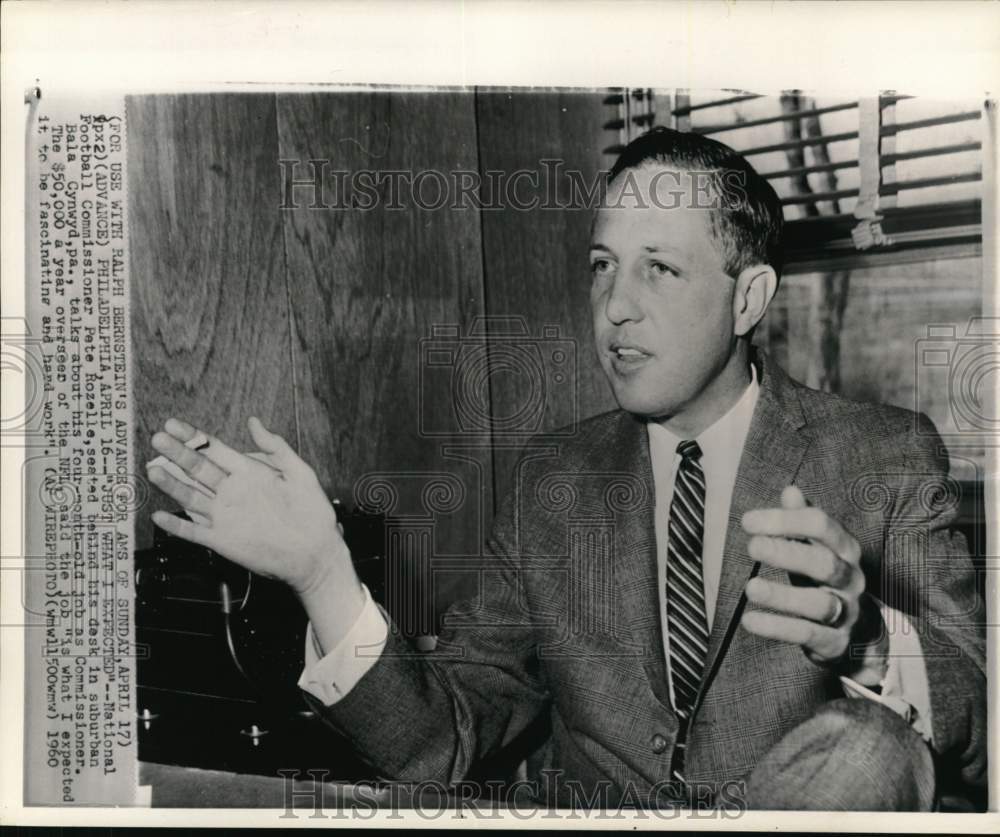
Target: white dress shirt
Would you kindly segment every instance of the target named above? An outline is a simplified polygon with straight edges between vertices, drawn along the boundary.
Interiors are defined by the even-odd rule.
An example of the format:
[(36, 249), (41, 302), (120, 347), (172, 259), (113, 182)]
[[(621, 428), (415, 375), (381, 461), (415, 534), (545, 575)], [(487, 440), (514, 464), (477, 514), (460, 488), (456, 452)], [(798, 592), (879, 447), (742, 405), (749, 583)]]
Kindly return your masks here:
[[(708, 626), (711, 631), (719, 584), (730, 505), (742, 451), (759, 395), (755, 369), (750, 384), (730, 410), (697, 437), (706, 484), (703, 554), (703, 578)], [(339, 643), (324, 656), (310, 625), (307, 629), (304, 670), (297, 684), (327, 706), (343, 698), (377, 661), (388, 636), (388, 621), (365, 587), (366, 602), (357, 621)], [(931, 741), (931, 711), (927, 676), (918, 636), (905, 615), (889, 607), (880, 605), (889, 635), (889, 662), (880, 695), (846, 677), (840, 677), (846, 695), (879, 701), (906, 718), (924, 738)], [(668, 523), (675, 476), (681, 457), (675, 452), (681, 439), (658, 422), (647, 423), (656, 501), (655, 517), (659, 583), (658, 588), (661, 613), (665, 613), (666, 593), (665, 585)], [(663, 619), (663, 643), (669, 669), (669, 636)]]

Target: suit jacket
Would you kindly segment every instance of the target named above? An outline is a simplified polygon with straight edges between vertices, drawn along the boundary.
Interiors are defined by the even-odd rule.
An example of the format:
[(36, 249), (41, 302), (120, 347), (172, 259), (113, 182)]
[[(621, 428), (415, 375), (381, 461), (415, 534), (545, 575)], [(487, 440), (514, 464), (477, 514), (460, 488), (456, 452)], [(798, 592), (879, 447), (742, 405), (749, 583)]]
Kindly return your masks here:
[[(497, 514), (475, 599), (449, 608), (438, 646), (432, 654), (418, 654), (393, 630), (381, 658), (343, 699), (328, 709), (310, 700), (387, 778), (457, 782), (547, 713), (551, 724), (551, 766), (590, 789), (602, 780), (620, 792), (628, 784), (639, 793), (667, 780), (678, 724), (669, 702), (658, 598), (653, 483), (645, 422), (629, 413), (616, 411), (585, 420), (571, 438), (533, 440), (516, 470), (515, 486)], [(720, 585), (704, 674), (688, 737), (686, 779), (720, 788), (745, 776), (780, 738), (827, 701), (844, 696), (835, 673), (812, 664), (798, 646), (757, 637), (739, 626), (746, 581), (755, 574), (788, 583), (787, 573), (751, 560), (740, 521), (745, 510), (779, 505), (782, 488), (794, 482), (812, 503), (842, 523), (860, 542), (868, 590), (909, 617), (919, 635), (929, 678), (935, 751), (965, 782), (985, 783), (985, 621), (964, 539), (948, 529), (957, 512), (956, 485), (947, 478), (947, 455), (927, 418), (903, 409), (859, 403), (802, 387), (759, 354), (760, 397), (742, 453), (730, 509)]]

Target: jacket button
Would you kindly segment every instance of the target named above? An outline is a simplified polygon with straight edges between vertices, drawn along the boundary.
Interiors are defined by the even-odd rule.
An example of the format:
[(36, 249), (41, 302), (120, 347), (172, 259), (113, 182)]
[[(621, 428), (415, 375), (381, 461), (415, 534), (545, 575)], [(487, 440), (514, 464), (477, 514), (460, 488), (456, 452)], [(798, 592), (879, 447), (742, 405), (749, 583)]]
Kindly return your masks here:
[(664, 753), (668, 746), (668, 741), (662, 734), (655, 734), (651, 740), (651, 748), (653, 753), (658, 755)]

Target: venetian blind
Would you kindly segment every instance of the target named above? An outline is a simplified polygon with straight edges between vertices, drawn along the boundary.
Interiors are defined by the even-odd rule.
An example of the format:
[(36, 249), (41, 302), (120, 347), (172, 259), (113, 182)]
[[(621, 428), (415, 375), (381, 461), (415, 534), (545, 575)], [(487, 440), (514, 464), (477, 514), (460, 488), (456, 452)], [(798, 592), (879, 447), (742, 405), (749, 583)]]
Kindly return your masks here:
[(712, 136), (742, 153), (775, 188), (782, 201), (787, 222), (787, 273), (866, 264), (875, 254), (888, 261), (940, 255), (974, 255), (981, 248), (982, 104), (976, 101), (940, 101), (889, 93), (867, 99), (823, 98), (791, 90), (777, 96), (740, 91), (701, 93), (628, 87), (608, 92), (607, 154), (610, 161), (630, 139), (657, 123)]

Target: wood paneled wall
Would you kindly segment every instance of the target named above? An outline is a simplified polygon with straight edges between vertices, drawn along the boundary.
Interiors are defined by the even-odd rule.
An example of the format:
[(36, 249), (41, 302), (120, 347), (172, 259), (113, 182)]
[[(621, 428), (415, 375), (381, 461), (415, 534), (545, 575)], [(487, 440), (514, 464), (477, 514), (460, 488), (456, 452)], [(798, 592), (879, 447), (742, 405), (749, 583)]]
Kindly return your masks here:
[[(425, 551), (454, 556), (478, 555), (500, 494), (507, 489), (516, 446), (530, 429), (549, 429), (614, 406), (591, 348), (586, 250), (591, 214), (588, 209), (505, 209), (388, 207), (387, 193), (375, 208), (312, 209), (308, 191), (296, 190), (298, 208), (284, 208), (282, 161), (300, 161), (295, 176), (309, 177), (308, 160), (327, 160), (328, 171), (478, 172), (536, 170), (542, 183), (557, 159), (589, 186), (601, 165), (602, 126), (608, 115), (600, 93), (534, 92), (356, 92), (132, 97), (128, 100), (130, 219), (137, 452), (141, 463), (152, 457), (148, 439), (171, 414), (185, 418), (243, 449), (251, 449), (245, 418), (254, 414), (287, 438), (313, 467), (332, 498), (397, 496), (392, 512), (417, 522), (433, 515), (433, 542)], [(527, 369), (505, 366), (505, 347), (538, 346), (545, 376), (554, 372), (554, 343), (571, 350), (569, 380), (532, 382)], [(488, 346), (474, 334), (486, 318), (504, 317), (528, 330), (526, 339), (505, 343), (496, 320), (487, 320), (495, 338)], [(434, 581), (439, 606), (468, 591), (475, 578), (448, 572)], [(525, 421), (495, 439), (483, 414), (512, 417), (528, 408)], [(148, 508), (138, 520), (139, 545), (150, 543)], [(338, 203), (333, 179), (327, 203)], [(459, 401), (467, 407), (464, 420), (455, 411)], [(567, 181), (558, 186), (565, 205)], [(164, 500), (154, 492), (152, 509)]]
[[(133, 359), (136, 424), (135, 445), (140, 464), (154, 457), (149, 438), (171, 416), (181, 417), (214, 433), (240, 449), (252, 449), (245, 419), (254, 413), (272, 429), (290, 439), (295, 439), (294, 390), (282, 220), (275, 208), (280, 182), (275, 156), (277, 138), (274, 96), (233, 95), (224, 97), (182, 96), (131, 98), (128, 103), (128, 146)], [(149, 510), (144, 509), (137, 522), (138, 544), (147, 545), (150, 538)], [(164, 498), (153, 492), (153, 508)]]
[[(536, 172), (541, 201), (531, 209), (483, 213), (483, 235), (487, 306), (491, 313), (520, 316), (532, 338), (543, 337), (545, 326), (554, 326), (555, 335), (537, 341), (545, 375), (540, 389), (530, 373), (496, 375), (493, 390), (499, 416), (533, 408), (532, 399), (543, 402), (539, 429), (555, 429), (580, 418), (610, 409), (615, 405), (593, 347), (589, 294), (590, 282), (588, 247), (593, 208), (586, 205), (585, 191), (596, 182), (602, 161), (600, 150), (608, 141), (603, 126), (608, 114), (594, 94), (567, 92), (520, 94), (491, 90), (478, 95), (481, 170)], [(498, 497), (510, 487), (511, 472), (518, 455), (516, 447), (497, 447), (495, 458)], [(556, 378), (561, 370), (552, 355), (568, 348), (565, 366), (571, 368), (564, 381)], [(583, 188), (574, 192), (572, 177)]]

